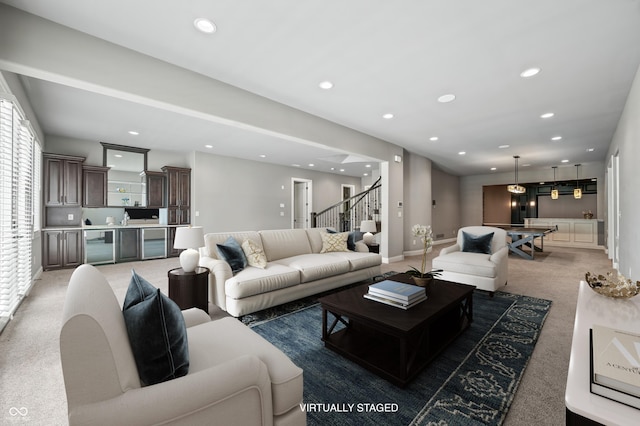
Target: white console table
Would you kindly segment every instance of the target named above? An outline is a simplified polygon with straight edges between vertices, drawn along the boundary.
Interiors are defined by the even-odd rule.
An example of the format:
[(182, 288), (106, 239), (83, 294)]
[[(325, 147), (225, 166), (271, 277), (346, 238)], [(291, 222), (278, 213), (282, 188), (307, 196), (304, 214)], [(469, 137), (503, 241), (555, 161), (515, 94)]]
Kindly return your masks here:
[(565, 397), (565, 403), (567, 410), (567, 425), (591, 425), (595, 422), (607, 425), (638, 425), (640, 421), (640, 410), (622, 404), (590, 393), (590, 371), (589, 358), (590, 354), (589, 337), (589, 331), (593, 324), (598, 324), (617, 329), (638, 333), (640, 329), (640, 295), (630, 299), (615, 299), (602, 296), (594, 292), (585, 281), (581, 281), (579, 290)]

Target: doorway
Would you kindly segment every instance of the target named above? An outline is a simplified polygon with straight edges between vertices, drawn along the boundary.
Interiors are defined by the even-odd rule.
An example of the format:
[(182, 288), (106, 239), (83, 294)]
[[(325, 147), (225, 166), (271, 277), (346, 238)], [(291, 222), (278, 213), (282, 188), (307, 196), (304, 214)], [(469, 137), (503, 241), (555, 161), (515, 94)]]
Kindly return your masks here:
[(312, 180), (297, 178), (292, 178), (292, 228), (298, 229), (310, 228), (312, 207)]
[(342, 231), (350, 231), (354, 230), (355, 211), (351, 209), (353, 200), (349, 199), (355, 195), (355, 185), (343, 184), (341, 186), (342, 197), (342, 201), (350, 200), (343, 204), (343, 216)]

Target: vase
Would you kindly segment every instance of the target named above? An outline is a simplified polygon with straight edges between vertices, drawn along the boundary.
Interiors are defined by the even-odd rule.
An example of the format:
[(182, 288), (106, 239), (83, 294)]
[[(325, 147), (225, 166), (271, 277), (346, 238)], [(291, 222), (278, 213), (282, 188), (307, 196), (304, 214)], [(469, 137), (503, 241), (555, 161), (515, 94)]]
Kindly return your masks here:
[(417, 286), (424, 287), (427, 294), (429, 293), (430, 287), (433, 281), (433, 277), (421, 277), (413, 276), (412, 279), (413, 277), (414, 282)]

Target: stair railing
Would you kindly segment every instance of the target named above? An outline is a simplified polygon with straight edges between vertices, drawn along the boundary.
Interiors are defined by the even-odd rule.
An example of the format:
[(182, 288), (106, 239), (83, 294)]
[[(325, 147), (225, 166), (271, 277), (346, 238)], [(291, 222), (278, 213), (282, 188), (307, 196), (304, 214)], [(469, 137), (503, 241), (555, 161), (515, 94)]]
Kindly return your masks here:
[(380, 221), (381, 196), (381, 176), (371, 187), (347, 199), (341, 201), (317, 213), (311, 212), (311, 226), (331, 228), (341, 232), (349, 232), (358, 229), (362, 220), (371, 220)]

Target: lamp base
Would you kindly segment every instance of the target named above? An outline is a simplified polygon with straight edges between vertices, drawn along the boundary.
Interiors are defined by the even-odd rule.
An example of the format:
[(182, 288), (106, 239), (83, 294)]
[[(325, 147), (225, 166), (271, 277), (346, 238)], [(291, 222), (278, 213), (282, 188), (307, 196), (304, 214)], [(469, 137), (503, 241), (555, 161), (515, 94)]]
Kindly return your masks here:
[(198, 251), (194, 249), (187, 249), (182, 251), (179, 257), (180, 259), (180, 264), (182, 268), (185, 272), (194, 272), (198, 264), (200, 255)]
[(363, 236), (363, 241), (366, 245), (370, 245), (374, 243), (375, 241), (375, 236), (370, 232), (366, 232)]

